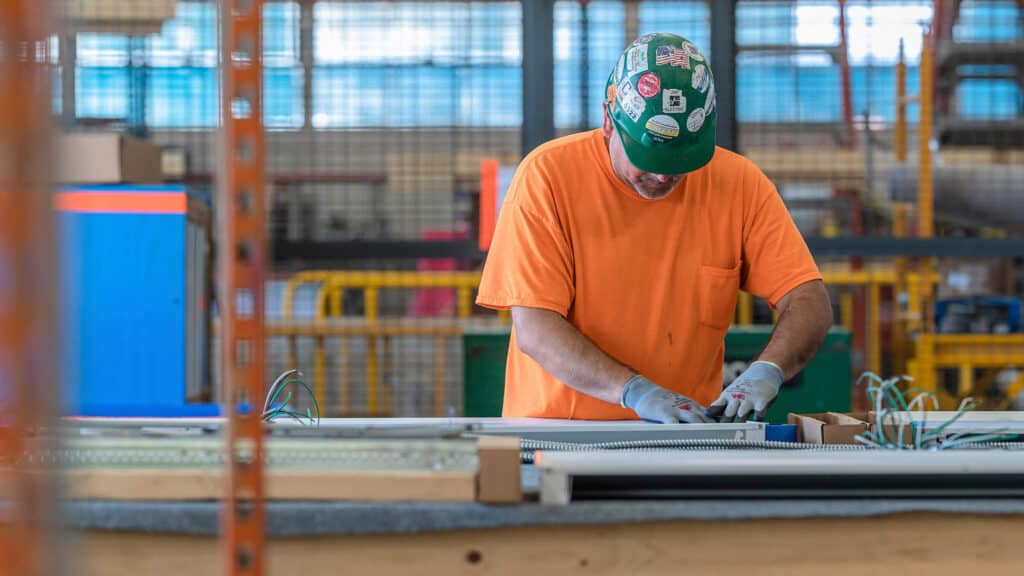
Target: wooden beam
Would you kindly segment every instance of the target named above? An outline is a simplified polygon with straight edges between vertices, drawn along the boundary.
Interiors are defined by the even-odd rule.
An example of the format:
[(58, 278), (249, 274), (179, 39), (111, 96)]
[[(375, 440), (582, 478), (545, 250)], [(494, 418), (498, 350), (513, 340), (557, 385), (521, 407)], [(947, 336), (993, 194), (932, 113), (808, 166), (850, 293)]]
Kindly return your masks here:
[[(828, 574), (832, 576), (857, 576), (877, 572), (879, 566), (896, 566), (901, 573), (935, 576), (962, 576), (966, 574), (1015, 574), (1020, 571), (1019, 535), (1024, 528), (1024, 516), (995, 516), (917, 513), (867, 518), (768, 519), (743, 521), (686, 521), (522, 527), (371, 536), (283, 538), (268, 541), (268, 574), (355, 573), (383, 576), (485, 574), (493, 576), (531, 574), (585, 574), (589, 576), (632, 574), (704, 574), (748, 576), (752, 570), (766, 574)], [(75, 571), (86, 576), (180, 575), (201, 576), (219, 574), (215, 538), (90, 531), (79, 534), (80, 551)]]
[[(432, 501), (471, 502), (476, 499), (476, 474), (469, 472), (427, 472), (411, 471), (365, 472), (270, 471), (266, 473), (266, 498), (278, 500), (301, 500)], [(224, 495), (223, 470), (192, 471), (161, 469), (139, 470), (88, 469), (67, 471), (64, 476), (68, 497), (76, 499), (155, 501), (218, 500)]]

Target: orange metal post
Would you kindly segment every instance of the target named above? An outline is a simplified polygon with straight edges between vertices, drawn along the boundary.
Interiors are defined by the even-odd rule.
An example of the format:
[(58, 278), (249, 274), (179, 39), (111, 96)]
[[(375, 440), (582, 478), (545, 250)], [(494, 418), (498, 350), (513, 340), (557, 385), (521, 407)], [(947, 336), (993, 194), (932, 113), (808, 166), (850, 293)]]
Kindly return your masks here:
[(840, 66), (841, 88), (843, 120), (846, 126), (847, 134), (846, 147), (853, 148), (856, 144), (856, 131), (854, 125), (852, 105), (852, 94), (850, 72), (848, 57), (848, 48), (846, 18), (846, 0), (839, 0), (838, 4), (839, 10), (840, 54)]
[[(893, 313), (891, 338), (892, 346), (892, 372), (898, 374), (902, 374), (906, 372), (907, 344), (907, 319), (909, 298), (906, 277), (908, 270), (908, 261), (906, 257), (897, 257), (893, 260), (896, 273), (896, 281), (893, 287)], [(893, 225), (892, 232), (894, 237), (901, 238), (908, 236), (908, 216), (909, 208), (906, 202), (896, 202), (893, 206)]]
[[(934, 93), (933, 82), (933, 46), (928, 34), (923, 43), (919, 72), (920, 77), (919, 110), (919, 161), (918, 214), (917, 231), (919, 236), (925, 238), (933, 237), (934, 231), (933, 208), (933, 180), (931, 147)], [(922, 329), (926, 331), (932, 330), (932, 320), (933, 286), (931, 279), (933, 272), (933, 259), (923, 257), (920, 268), (922, 282), (920, 294), (922, 298)]]
[[(0, 573), (21, 576), (49, 573), (55, 568), (54, 554), (62, 548), (49, 540), (52, 528), (50, 515), (52, 478), (42, 462), (29, 465), (22, 457), (32, 431), (50, 417), (55, 384), (53, 345), (54, 274), (52, 194), (46, 183), (51, 93), (48, 42), (47, 3), (25, 0), (0, 0), (0, 380), (5, 388), (5, 399), (0, 404), (0, 459), (5, 463), (0, 470), (0, 499), (6, 504), (0, 524)], [(33, 444), (47, 440), (38, 437)]]
[(499, 165), (496, 159), (485, 158), (481, 160), (480, 169), (481, 174), (480, 181), (479, 214), (479, 233), (478, 244), (482, 251), (488, 251), (496, 226), (497, 193)]
[(263, 486), (264, 445), (261, 409), (264, 396), (264, 275), (266, 263), (264, 169), (264, 132), (262, 122), (262, 0), (225, 0), (222, 4), (222, 128), (220, 141), (219, 236), (217, 259), (219, 270), (223, 380), (225, 388), (224, 411), (229, 417), (227, 438), (228, 464), (226, 494), (223, 512), (226, 572), (232, 575), (262, 576), (265, 564)]

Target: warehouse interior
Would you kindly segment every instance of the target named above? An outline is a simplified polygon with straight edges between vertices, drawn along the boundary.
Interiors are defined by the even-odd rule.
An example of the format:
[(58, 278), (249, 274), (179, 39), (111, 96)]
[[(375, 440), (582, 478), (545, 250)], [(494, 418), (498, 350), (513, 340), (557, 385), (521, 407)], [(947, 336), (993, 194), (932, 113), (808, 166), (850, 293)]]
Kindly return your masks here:
[[(725, 575), (762, 567), (769, 573), (860, 572), (896, 566), (915, 574), (984, 569), (994, 574), (1020, 573), (1012, 535), (1024, 526), (1024, 8), (1022, 0), (52, 0), (5, 0), (0, 8), (0, 492), (13, 512), (0, 520), (0, 557), (13, 558), (9, 574), (270, 574), (301, 570), (356, 570), (367, 573), (650, 573), (671, 568)], [(527, 418), (505, 412), (513, 314), (477, 304), (485, 266), (524, 158), (551, 140), (603, 128), (608, 78), (634, 40), (672, 33), (699, 47), (713, 76), (716, 145), (746, 158), (770, 179), (818, 268), (830, 301), (833, 323), (816, 352), (782, 384), (761, 419), (701, 424)], [(732, 319), (722, 330), (722, 389), (743, 380), (773, 338), (781, 312), (767, 300), (741, 290), (723, 295)], [(798, 554), (785, 539), (804, 539)]]

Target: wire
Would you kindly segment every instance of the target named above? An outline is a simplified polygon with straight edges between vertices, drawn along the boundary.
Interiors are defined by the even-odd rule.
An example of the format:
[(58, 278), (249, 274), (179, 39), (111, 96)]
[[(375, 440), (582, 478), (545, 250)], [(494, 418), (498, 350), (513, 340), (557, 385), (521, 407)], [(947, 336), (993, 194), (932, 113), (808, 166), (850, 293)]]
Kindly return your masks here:
[[(262, 415), (263, 420), (269, 422), (281, 416), (290, 417), (303, 424), (307, 422), (318, 427), (321, 416), (318, 401), (312, 389), (301, 379), (302, 375), (300, 371), (293, 369), (280, 374), (268, 391)], [(307, 408), (305, 413), (295, 411), (288, 408), (295, 394), (294, 390), (299, 391), (304, 390), (312, 400), (313, 410)], [(289, 391), (283, 401), (278, 404), (278, 398), (290, 386), (294, 389)]]
[[(990, 446), (998, 442), (1015, 439), (1016, 435), (1000, 431), (985, 433), (960, 432), (952, 435), (945, 434), (947, 429), (976, 407), (974, 399), (969, 397), (962, 400), (954, 415), (933, 428), (928, 428), (926, 402), (930, 401), (933, 409), (938, 409), (940, 403), (933, 393), (914, 388), (904, 391), (899, 388), (900, 382), (913, 380), (907, 375), (884, 379), (871, 372), (865, 372), (857, 380), (858, 385), (865, 380), (873, 382), (866, 388), (869, 399), (875, 408), (873, 428), (854, 438), (862, 445), (874, 448), (887, 449), (941, 450), (982, 445)], [(911, 437), (910, 443), (904, 442), (904, 433), (909, 429)], [(895, 428), (896, 439), (889, 439), (889, 433)], [(918, 420), (912, 416), (916, 408), (921, 416)], [(914, 395), (908, 403), (907, 398)]]

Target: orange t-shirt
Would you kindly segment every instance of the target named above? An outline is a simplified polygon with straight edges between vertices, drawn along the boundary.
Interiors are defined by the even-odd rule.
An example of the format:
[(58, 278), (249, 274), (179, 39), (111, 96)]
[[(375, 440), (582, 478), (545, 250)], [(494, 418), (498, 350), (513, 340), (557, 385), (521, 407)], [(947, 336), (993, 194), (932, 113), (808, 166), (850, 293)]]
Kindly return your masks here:
[[(480, 285), (477, 303), (490, 308), (533, 307), (557, 311), (606, 353), (660, 385), (686, 395), (707, 406), (721, 393), (725, 333), (733, 320), (739, 288), (766, 299), (772, 306), (791, 289), (822, 276), (773, 184), (752, 162), (720, 147), (709, 164), (687, 176), (666, 198), (645, 200), (614, 175), (602, 133), (596, 130), (556, 139), (537, 148), (522, 161), (512, 181), (501, 210)], [(503, 414), (507, 417), (540, 417), (611, 420), (637, 418), (632, 411), (584, 394), (560, 382), (518, 349), (513, 329), (507, 364)]]

